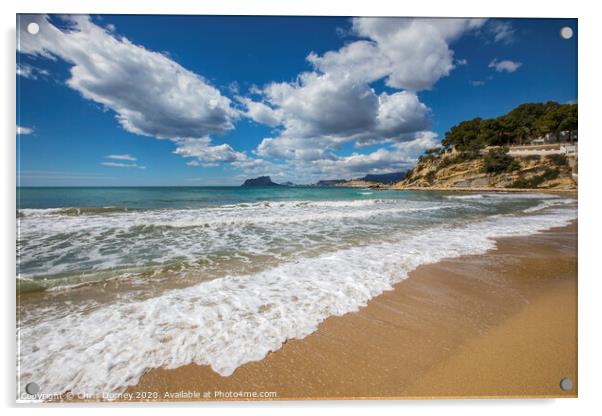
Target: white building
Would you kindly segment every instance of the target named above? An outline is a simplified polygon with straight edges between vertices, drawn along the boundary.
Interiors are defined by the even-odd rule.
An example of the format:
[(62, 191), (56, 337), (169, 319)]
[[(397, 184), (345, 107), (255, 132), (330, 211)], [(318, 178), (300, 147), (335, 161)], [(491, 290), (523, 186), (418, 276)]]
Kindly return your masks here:
[(560, 131), (558, 139), (555, 133), (549, 133), (544, 136), (531, 140), (530, 144), (537, 145), (553, 143), (560, 143), (573, 141), (574, 142), (578, 140), (578, 130), (570, 131)]

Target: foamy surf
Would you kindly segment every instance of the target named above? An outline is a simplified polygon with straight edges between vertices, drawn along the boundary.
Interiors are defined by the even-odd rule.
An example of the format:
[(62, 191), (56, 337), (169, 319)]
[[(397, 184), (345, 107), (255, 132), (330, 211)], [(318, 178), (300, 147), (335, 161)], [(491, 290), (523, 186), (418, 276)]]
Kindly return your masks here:
[(529, 208), (524, 209), (524, 213), (532, 213), (543, 210), (550, 207), (559, 206), (570, 204), (574, 203), (574, 200), (570, 199), (562, 199), (558, 198), (558, 199), (545, 200), (541, 202), (537, 205)]
[(543, 193), (533, 193), (499, 192), (491, 192), (487, 193), (476, 193), (456, 195), (449, 195), (445, 197), (449, 199), (466, 200), (477, 200), (490, 199), (494, 200), (498, 199), (526, 200), (532, 200), (551, 199), (560, 198), (556, 195)]
[(227, 258), (229, 252), (248, 257), (260, 255), (277, 256), (287, 248), (281, 243), (286, 240), (297, 253), (321, 241), (332, 240), (333, 227), (340, 234), (358, 233), (364, 230), (366, 234), (386, 221), (416, 213), (455, 208), (454, 204), (378, 199), (340, 201), (309, 201), (263, 202), (191, 209), (120, 210), (115, 208), (87, 209), (64, 208), (58, 209), (23, 209), (19, 211), (19, 239), (17, 247), (18, 274), (21, 279), (37, 279), (36, 284), (42, 286), (46, 283), (40, 277), (47, 278), (48, 287), (53, 287), (52, 279), (68, 279), (76, 275), (78, 284), (92, 272), (127, 270), (151, 265), (156, 266), (185, 261), (191, 264), (214, 261)]
[(221, 375), (228, 376), (245, 363), (262, 359), (268, 352), (278, 350), (287, 339), (299, 339), (311, 334), (321, 322), (329, 317), (356, 311), (373, 298), (407, 277), (408, 273), (420, 265), (468, 254), (480, 254), (495, 246), (494, 238), (527, 235), (567, 224), (577, 216), (574, 207), (548, 206), (534, 212), (502, 215), (496, 214), (461, 225), (439, 224), (410, 235), (400, 232), (385, 242), (354, 247), (314, 257), (297, 259), (257, 273), (220, 278), (183, 289), (174, 290), (141, 302), (120, 302), (104, 306), (90, 313), (77, 313), (18, 329), (20, 384), (35, 380), (45, 394), (65, 392), (96, 394), (123, 390), (129, 385), (136, 384), (146, 370), (159, 367), (174, 368), (191, 363), (210, 366)]

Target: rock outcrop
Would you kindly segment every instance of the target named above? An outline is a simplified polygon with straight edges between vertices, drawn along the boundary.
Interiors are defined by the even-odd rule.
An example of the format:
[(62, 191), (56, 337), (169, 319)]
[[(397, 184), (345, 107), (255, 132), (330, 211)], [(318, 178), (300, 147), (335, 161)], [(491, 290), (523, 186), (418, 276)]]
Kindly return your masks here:
[(365, 177), (348, 180), (344, 179), (322, 180), (318, 181), (314, 186), (328, 186), (351, 187), (368, 187), (377, 188), (396, 183), (405, 177), (406, 172), (393, 172), (395, 173), (379, 174), (367, 174)]
[(488, 167), (486, 157), (481, 157), (467, 160), (453, 155), (445, 154), (424, 159), (418, 163), (414, 169), (408, 173), (405, 179), (392, 186), (397, 189), (412, 189), (416, 188), (433, 189), (470, 189), (535, 189), (564, 190), (571, 191), (577, 189), (576, 178), (573, 174), (576, 170), (576, 159), (559, 155), (547, 156), (508, 157), (509, 162), (507, 168), (492, 170)]
[(245, 182), (240, 186), (247, 187), (270, 186), (284, 186), (277, 183), (273, 182), (269, 176), (261, 176), (259, 177), (245, 180)]

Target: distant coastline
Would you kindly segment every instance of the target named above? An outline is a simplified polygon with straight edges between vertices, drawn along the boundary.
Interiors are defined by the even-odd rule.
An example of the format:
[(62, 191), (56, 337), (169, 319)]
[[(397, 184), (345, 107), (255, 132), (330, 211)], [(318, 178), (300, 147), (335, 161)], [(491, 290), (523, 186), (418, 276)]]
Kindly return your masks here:
[(258, 186), (282, 186), (305, 187), (352, 187), (356, 188), (377, 187), (392, 185), (404, 179), (407, 173), (405, 170), (404, 172), (395, 172), (379, 174), (368, 174), (363, 177), (354, 179), (334, 179), (320, 180), (312, 184), (305, 184), (299, 185), (289, 181), (278, 183), (274, 182), (270, 176), (261, 176), (254, 178), (246, 179), (241, 186), (245, 187)]
[[(551, 101), (544, 103), (526, 103), (518, 106), (508, 113), (492, 119), (483, 119), (479, 117), (461, 122), (453, 126), (445, 133), (445, 137), (437, 147), (428, 149), (420, 156), (412, 169), (402, 172), (365, 174), (362, 178), (318, 180), (313, 186), (446, 191), (524, 192), (543, 191), (576, 192), (578, 179), (578, 140), (577, 104), (561, 104)], [(280, 186), (271, 181), (269, 176), (246, 180), (243, 186), (252, 183)]]

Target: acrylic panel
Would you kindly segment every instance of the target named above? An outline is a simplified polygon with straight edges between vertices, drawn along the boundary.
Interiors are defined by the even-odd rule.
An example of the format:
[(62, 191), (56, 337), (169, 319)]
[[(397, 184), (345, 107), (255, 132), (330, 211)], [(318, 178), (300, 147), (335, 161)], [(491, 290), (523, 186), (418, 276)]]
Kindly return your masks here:
[(451, 397), (577, 397), (577, 186), (578, 180), (577, 19), (545, 19), (275, 16), (39, 15), (17, 15), (17, 273), (17, 400), (22, 402), (447, 398)]

